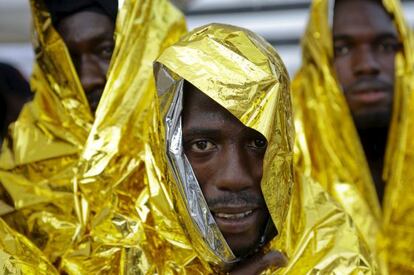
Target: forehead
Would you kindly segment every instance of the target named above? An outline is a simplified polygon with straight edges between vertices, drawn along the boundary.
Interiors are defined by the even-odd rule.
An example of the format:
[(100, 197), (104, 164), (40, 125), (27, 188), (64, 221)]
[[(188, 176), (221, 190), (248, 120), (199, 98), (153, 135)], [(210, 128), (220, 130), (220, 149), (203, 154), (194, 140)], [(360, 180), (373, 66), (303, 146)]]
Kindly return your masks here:
[(195, 87), (188, 83), (186, 83), (184, 89), (183, 121), (184, 127), (186, 128), (194, 126), (199, 127), (210, 127), (214, 125), (218, 128), (229, 126), (240, 128), (248, 128), (243, 124), (227, 110), (215, 101), (206, 95)]
[(67, 16), (61, 20), (59, 22), (56, 27), (61, 36), (64, 37), (65, 41), (69, 41), (75, 43), (102, 36), (112, 37), (114, 29), (114, 24), (109, 16), (99, 13), (91, 11), (81, 11)]
[(389, 33), (397, 35), (395, 27), (391, 17), (385, 10), (380, 1), (372, 0), (340, 0), (335, 3), (333, 26), (333, 35), (347, 35), (356, 37), (361, 36), (375, 36), (379, 34)]

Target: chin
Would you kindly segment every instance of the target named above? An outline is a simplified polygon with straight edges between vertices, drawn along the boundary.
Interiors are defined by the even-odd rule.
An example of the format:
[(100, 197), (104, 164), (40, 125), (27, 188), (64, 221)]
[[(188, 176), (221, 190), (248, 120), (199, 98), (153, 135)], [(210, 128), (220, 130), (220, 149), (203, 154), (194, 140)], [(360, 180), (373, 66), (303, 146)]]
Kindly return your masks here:
[(266, 226), (269, 219), (269, 215), (267, 209), (261, 209), (259, 210), (253, 211), (253, 213), (248, 216), (241, 219), (236, 220), (226, 219), (216, 217), (216, 222), (226, 241), (236, 257), (243, 257), (248, 256), (256, 250), (259, 245)]
[(235, 247), (232, 248), (232, 250), (235, 256), (239, 258), (239, 257), (242, 258), (246, 257), (253, 253), (257, 247), (258, 243), (257, 241), (257, 243), (249, 244), (245, 246)]
[(356, 128), (359, 130), (380, 129), (387, 129), (389, 126), (391, 119), (391, 113), (390, 111), (378, 110), (374, 110), (370, 111), (362, 112), (353, 116)]
[(237, 236), (225, 237), (231, 249), (236, 257), (243, 257), (247, 256), (255, 251), (255, 250), (259, 244), (260, 240), (260, 233), (254, 235), (254, 237), (248, 236), (242, 235), (244, 236)]

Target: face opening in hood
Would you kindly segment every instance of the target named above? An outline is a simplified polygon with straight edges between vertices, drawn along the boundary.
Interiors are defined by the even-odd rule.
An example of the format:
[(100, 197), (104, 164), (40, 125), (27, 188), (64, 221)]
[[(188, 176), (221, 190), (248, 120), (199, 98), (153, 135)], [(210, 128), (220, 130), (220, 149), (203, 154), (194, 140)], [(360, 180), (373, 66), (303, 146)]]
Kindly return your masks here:
[[(264, 244), (265, 239), (264, 232), (270, 218), (269, 212), (264, 199), (260, 184), (263, 173), (263, 161), (267, 146), (267, 140), (262, 134), (244, 125), (227, 110), (189, 83), (185, 81), (183, 92), (182, 131), (182, 141), (185, 154), (194, 172), (210, 211), (217, 225), (235, 256), (242, 258), (251, 254), (259, 247)], [(273, 235), (267, 237), (274, 237), (275, 231)]]
[[(290, 105), (289, 82), (284, 65), (269, 44), (255, 34), (237, 27), (213, 24), (196, 30), (185, 37), (180, 42), (166, 50), (157, 61), (154, 68), (165, 132), (166, 158), (174, 179), (170, 186), (177, 201), (178, 214), (196, 251), (209, 262), (221, 265), (231, 264), (240, 261), (240, 256), (246, 256), (277, 234), (275, 228), (281, 228), (286, 214), (293, 180), (292, 161), (292, 148), (293, 128)], [(210, 162), (200, 154), (203, 150), (212, 151), (223, 148), (208, 156), (220, 157)], [(252, 230), (244, 236), (237, 230)], [(213, 127), (214, 122), (222, 123), (221, 127)], [(203, 139), (196, 134), (209, 134)], [(196, 117), (196, 113), (207, 117)], [(218, 173), (216, 169), (225, 169)]]

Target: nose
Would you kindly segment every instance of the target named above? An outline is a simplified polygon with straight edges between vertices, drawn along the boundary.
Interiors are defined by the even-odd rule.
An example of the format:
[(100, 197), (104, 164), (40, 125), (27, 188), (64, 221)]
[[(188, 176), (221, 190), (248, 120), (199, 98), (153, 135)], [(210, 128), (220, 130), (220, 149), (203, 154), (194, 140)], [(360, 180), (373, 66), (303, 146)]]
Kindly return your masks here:
[(230, 191), (235, 192), (245, 190), (250, 188), (254, 186), (255, 181), (254, 172), (255, 174), (254, 167), (251, 167), (246, 154), (243, 150), (234, 145), (224, 150), (222, 158), (218, 161), (222, 162), (217, 166), (221, 169), (216, 173), (215, 182), (216, 188), (225, 191)]
[(376, 75), (380, 73), (380, 65), (378, 60), (374, 51), (370, 45), (361, 45), (361, 46), (357, 48), (356, 52), (353, 57), (353, 72), (355, 76), (371, 75)]
[(83, 88), (86, 94), (98, 89), (101, 90), (105, 86), (106, 80), (106, 71), (100, 66), (99, 61), (92, 55), (86, 54), (82, 55), (78, 69), (78, 74)]

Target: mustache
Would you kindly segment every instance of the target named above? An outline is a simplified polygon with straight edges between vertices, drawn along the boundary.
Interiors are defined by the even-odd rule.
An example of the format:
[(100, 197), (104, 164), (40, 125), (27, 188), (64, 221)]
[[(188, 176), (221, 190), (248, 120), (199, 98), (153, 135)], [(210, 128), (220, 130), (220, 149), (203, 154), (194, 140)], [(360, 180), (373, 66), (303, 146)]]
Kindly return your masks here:
[(257, 208), (261, 207), (266, 206), (266, 204), (263, 196), (255, 193), (252, 193), (246, 190), (236, 192), (226, 192), (217, 197), (211, 198), (206, 198), (207, 203), (210, 209), (210, 210), (214, 211), (214, 209), (225, 207), (230, 205), (240, 207), (257, 207)]
[(377, 78), (367, 77), (360, 77), (362, 78), (358, 78), (356, 82), (349, 86), (344, 89), (345, 94), (346, 93), (358, 93), (359, 91), (370, 90), (375, 90), (392, 91), (393, 87), (393, 86), (391, 82), (382, 80)]

